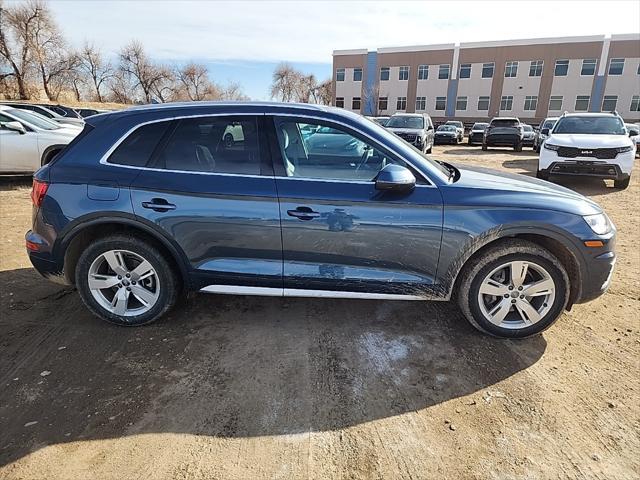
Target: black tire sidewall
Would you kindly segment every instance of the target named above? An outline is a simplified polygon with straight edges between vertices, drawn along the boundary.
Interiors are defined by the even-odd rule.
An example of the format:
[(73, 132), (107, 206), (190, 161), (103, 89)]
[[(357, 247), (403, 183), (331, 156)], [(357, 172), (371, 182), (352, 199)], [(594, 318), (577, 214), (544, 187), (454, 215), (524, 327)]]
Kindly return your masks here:
[[(81, 255), (76, 266), (75, 278), (76, 286), (83, 301), (92, 313), (102, 319), (114, 324), (122, 326), (137, 326), (147, 324), (156, 320), (172, 307), (176, 300), (178, 291), (176, 278), (171, 267), (158, 250), (145, 242), (131, 237), (111, 237), (99, 240), (89, 246)], [(140, 315), (123, 318), (112, 313), (103, 308), (94, 298), (88, 286), (88, 272), (93, 261), (100, 255), (108, 250), (127, 250), (139, 255), (151, 263), (157, 274), (160, 285), (160, 295), (155, 305), (148, 311)]]
[[(526, 253), (511, 253), (490, 261), (483, 265), (471, 281), (468, 299), (470, 311), (475, 321), (482, 330), (495, 336), (507, 338), (523, 338), (540, 333), (548, 328), (562, 313), (567, 303), (569, 294), (566, 274), (552, 261), (542, 256)], [(518, 260), (522, 260), (537, 264), (546, 270), (552, 278), (556, 287), (556, 294), (552, 308), (540, 321), (528, 327), (520, 329), (507, 329), (495, 325), (485, 318), (479, 306), (478, 295), (482, 281), (492, 270), (505, 263)]]

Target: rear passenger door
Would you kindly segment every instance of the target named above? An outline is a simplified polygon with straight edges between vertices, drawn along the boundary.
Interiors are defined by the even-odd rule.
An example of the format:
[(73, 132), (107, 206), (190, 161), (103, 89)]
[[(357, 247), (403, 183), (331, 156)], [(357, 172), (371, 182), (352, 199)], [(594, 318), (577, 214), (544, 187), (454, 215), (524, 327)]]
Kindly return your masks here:
[[(282, 251), (277, 193), (268, 151), (262, 131), (263, 115), (241, 116), (204, 116), (147, 124), (135, 131), (113, 153), (108, 161), (112, 163), (138, 163), (139, 174), (130, 187), (134, 213), (144, 221), (160, 230), (179, 246), (193, 272), (193, 279), (197, 288), (214, 285), (282, 288)], [(227, 133), (231, 131), (235, 132), (231, 141)]]

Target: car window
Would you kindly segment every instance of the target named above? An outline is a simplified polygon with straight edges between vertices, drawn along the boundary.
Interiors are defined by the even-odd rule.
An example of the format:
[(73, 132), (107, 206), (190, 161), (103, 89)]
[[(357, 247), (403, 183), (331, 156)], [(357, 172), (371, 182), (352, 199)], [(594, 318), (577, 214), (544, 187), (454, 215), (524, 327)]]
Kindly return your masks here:
[(56, 130), (60, 128), (60, 125), (34, 112), (31, 112), (16, 108), (13, 109), (7, 110), (7, 114), (8, 113), (19, 120), (27, 123), (41, 129), (46, 130)]
[(542, 128), (547, 128), (552, 129), (556, 122), (556, 120), (546, 120), (544, 123)]
[(146, 166), (149, 161), (154, 150), (162, 137), (169, 127), (171, 123), (169, 120), (164, 122), (157, 122), (145, 125), (137, 129), (126, 138), (114, 151), (108, 159), (108, 163), (140, 167)]
[(392, 116), (387, 123), (386, 127), (397, 128), (407, 128), (420, 129), (424, 128), (424, 120), (422, 117), (412, 116)]
[(520, 124), (517, 120), (513, 119), (497, 119), (491, 121), (491, 126), (494, 127), (516, 127)]
[(185, 119), (180, 120), (163, 147), (157, 154), (153, 163), (154, 167), (169, 170), (240, 174), (249, 175), (260, 175), (261, 169), (257, 121), (256, 117), (231, 117), (214, 116)]
[(523, 125), (523, 130), (529, 132), (533, 131), (533, 127), (530, 125)]
[(440, 131), (456, 131), (456, 127), (453, 125), (448, 125), (447, 124), (439, 126), (437, 130)]
[(557, 123), (553, 131), (554, 134), (592, 134), (615, 135), (627, 135), (623, 122), (617, 117), (603, 117), (593, 116), (586, 117), (576, 116), (574, 117), (562, 117)]
[[(276, 128), (281, 154), (284, 161), (285, 172), (288, 177), (353, 181), (373, 181), (380, 169), (389, 164), (405, 164), (388, 156), (388, 155), (340, 127), (328, 127), (310, 123), (304, 123), (280, 119), (276, 123)], [(312, 132), (307, 135), (302, 132)]]

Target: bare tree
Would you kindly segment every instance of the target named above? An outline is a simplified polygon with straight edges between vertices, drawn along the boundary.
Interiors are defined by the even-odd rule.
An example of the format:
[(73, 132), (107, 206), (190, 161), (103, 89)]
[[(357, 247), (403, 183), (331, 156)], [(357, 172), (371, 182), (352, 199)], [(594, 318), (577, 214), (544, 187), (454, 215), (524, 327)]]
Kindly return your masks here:
[(165, 68), (155, 65), (147, 56), (143, 46), (140, 42), (134, 40), (122, 49), (120, 53), (120, 64), (119, 69), (131, 78), (134, 88), (142, 90), (144, 99), (148, 104), (152, 101), (154, 94), (162, 91), (161, 84), (167, 81), (167, 72)]
[(96, 101), (103, 102), (103, 89), (109, 79), (113, 77), (114, 71), (113, 67), (110, 62), (105, 61), (100, 50), (92, 44), (86, 42), (79, 55), (79, 67), (89, 78), (95, 93)]
[(171, 68), (167, 66), (154, 66), (155, 74), (155, 80), (149, 85), (152, 93), (156, 99), (163, 103), (172, 100), (172, 98), (175, 94), (176, 90), (176, 80), (175, 75)]
[(332, 83), (330, 79), (328, 79), (318, 84), (316, 88), (316, 92), (315, 96), (316, 96), (317, 103), (324, 105), (330, 105), (332, 101), (333, 96), (332, 91)]
[(179, 92), (176, 92), (180, 98), (185, 98), (192, 101), (201, 101), (207, 99), (211, 100), (221, 98), (222, 93), (218, 87), (209, 80), (207, 67), (201, 64), (189, 63), (177, 71), (176, 75), (178, 82)]
[(288, 63), (281, 63), (276, 68), (272, 77), (272, 83), (270, 91), (271, 97), (284, 102), (289, 102), (297, 100), (300, 92), (300, 80), (301, 74)]
[(249, 100), (249, 97), (243, 92), (242, 87), (238, 82), (231, 82), (222, 89), (221, 98), (222, 100), (243, 101)]
[(4, 75), (13, 77), (16, 81), (19, 99), (26, 99), (30, 97), (27, 84), (27, 78), (31, 70), (33, 57), (32, 44), (33, 33), (38, 15), (38, 9), (34, 8), (37, 4), (32, 3), (22, 4), (14, 4), (6, 8), (3, 3), (0, 3), (0, 57), (9, 67), (9, 71)]
[(134, 86), (129, 75), (119, 69), (114, 72), (108, 83), (110, 101), (117, 103), (131, 104), (135, 100), (134, 95)]

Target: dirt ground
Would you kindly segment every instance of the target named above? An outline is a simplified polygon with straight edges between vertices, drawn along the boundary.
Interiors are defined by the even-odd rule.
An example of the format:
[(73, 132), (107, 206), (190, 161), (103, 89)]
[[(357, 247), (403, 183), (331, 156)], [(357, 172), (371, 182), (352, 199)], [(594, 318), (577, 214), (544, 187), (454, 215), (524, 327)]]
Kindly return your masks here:
[[(2, 181), (0, 188), (0, 479), (319, 479), (332, 478), (367, 479), (548, 479), (559, 478), (634, 479), (640, 477), (640, 248), (640, 170), (636, 169), (630, 189), (618, 192), (599, 179), (562, 180), (563, 184), (597, 200), (606, 210), (618, 228), (618, 262), (610, 292), (592, 303), (576, 306), (542, 336), (520, 341), (502, 341), (481, 335), (471, 328), (453, 305), (443, 303), (243, 297), (196, 295), (160, 322), (144, 328), (128, 329), (111, 326), (92, 317), (72, 290), (42, 280), (30, 266), (22, 242), (31, 218), (28, 181)], [(536, 156), (531, 150), (516, 154), (507, 150), (487, 152), (461, 145), (435, 148), (435, 153), (447, 161), (467, 162), (533, 175)]]

